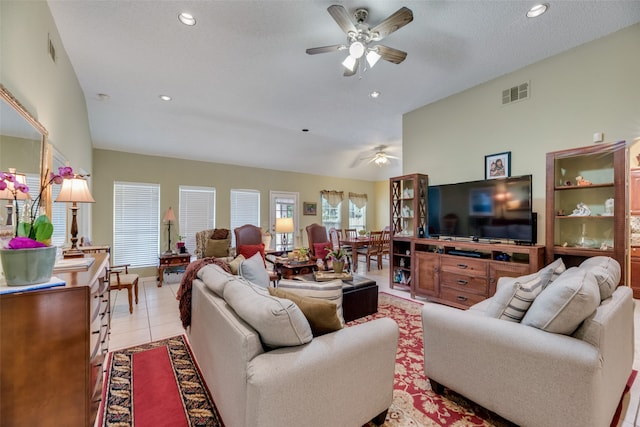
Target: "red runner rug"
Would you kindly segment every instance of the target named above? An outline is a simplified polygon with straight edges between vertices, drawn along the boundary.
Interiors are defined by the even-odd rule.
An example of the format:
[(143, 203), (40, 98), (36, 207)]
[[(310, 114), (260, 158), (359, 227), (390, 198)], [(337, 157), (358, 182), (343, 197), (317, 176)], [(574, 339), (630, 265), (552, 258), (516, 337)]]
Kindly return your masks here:
[(101, 409), (99, 425), (106, 427), (124, 426), (151, 427), (223, 426), (209, 393), (205, 386), (184, 336), (172, 338), (113, 352), (109, 357), (102, 401), (107, 403)]
[[(206, 426), (223, 427), (222, 422), (203, 380), (184, 336), (172, 338), (110, 353), (102, 401), (107, 403), (101, 410), (99, 426), (109, 427), (140, 426)], [(420, 312), (422, 304), (380, 292), (378, 313), (350, 322), (349, 326), (365, 322), (382, 317), (390, 317), (398, 323), (400, 332), (397, 355), (394, 385), (394, 398), (383, 427), (426, 427), (437, 426), (460, 427), (514, 427), (512, 423), (447, 389), (443, 396), (433, 392), (424, 374), (422, 328)], [(638, 372), (633, 371), (611, 426), (618, 427), (629, 407), (629, 391)]]

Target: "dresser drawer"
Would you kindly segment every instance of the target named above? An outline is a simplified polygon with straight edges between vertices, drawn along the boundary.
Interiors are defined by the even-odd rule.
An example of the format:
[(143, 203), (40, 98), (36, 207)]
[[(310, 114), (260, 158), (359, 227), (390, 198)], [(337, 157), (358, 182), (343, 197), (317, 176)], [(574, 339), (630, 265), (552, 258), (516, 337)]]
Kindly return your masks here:
[(631, 257), (635, 257), (640, 258), (640, 246), (632, 246), (631, 249)]
[(486, 296), (488, 289), (488, 279), (484, 276), (472, 276), (464, 274), (459, 274), (444, 272), (441, 275), (441, 285), (463, 292), (470, 292), (479, 293)]
[(480, 277), (487, 277), (487, 262), (484, 260), (474, 259), (457, 256), (442, 256), (441, 263), (441, 272), (448, 272), (456, 274), (461, 274)]
[(475, 304), (484, 300), (486, 296), (462, 291), (455, 289), (444, 287), (441, 290), (440, 298), (450, 302), (454, 304), (460, 305), (465, 307), (469, 307)]

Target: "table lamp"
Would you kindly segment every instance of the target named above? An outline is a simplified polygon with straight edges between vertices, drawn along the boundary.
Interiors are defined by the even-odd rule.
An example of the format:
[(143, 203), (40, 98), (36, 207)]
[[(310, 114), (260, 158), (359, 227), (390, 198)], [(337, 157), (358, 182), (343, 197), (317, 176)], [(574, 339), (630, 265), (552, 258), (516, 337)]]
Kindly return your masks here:
[(276, 218), (276, 222), (275, 229), (276, 233), (283, 233), (282, 239), (282, 243), (284, 251), (288, 251), (288, 233), (294, 233), (294, 225), (293, 218)]
[(171, 242), (170, 233), (171, 223), (176, 221), (176, 218), (174, 212), (170, 206), (163, 219), (163, 222), (167, 223), (168, 227), (168, 250), (163, 253), (166, 255), (174, 253), (171, 249)]
[(78, 208), (77, 203), (94, 203), (95, 201), (89, 191), (86, 179), (79, 177), (68, 179), (64, 179), (62, 185), (60, 192), (55, 201), (58, 202), (71, 202), (72, 204), (71, 210), (72, 214), (71, 235), (71, 249), (64, 251), (64, 257), (81, 257), (85, 255), (77, 247), (77, 239), (78, 230), (76, 217)]

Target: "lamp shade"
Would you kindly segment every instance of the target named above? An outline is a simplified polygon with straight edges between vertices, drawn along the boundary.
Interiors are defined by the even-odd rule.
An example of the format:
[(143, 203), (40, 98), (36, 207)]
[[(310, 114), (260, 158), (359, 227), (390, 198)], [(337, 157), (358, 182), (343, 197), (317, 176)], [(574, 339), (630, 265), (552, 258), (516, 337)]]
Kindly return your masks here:
[(87, 181), (82, 178), (74, 178), (70, 179), (64, 179), (60, 192), (55, 201), (59, 202), (95, 203), (95, 201), (89, 191)]
[(294, 232), (294, 225), (293, 218), (277, 218), (276, 220), (275, 231), (278, 233), (289, 233)]
[(163, 221), (166, 223), (171, 222), (175, 222), (176, 220), (176, 218), (173, 210), (172, 207), (170, 207), (165, 214)]
[[(14, 194), (15, 184), (12, 182), (7, 182), (7, 188), (3, 190), (0, 190), (0, 199), (5, 200), (14, 200)], [(15, 173), (15, 169), (10, 168), (9, 173), (13, 175), (18, 183), (26, 184), (26, 175), (18, 173)], [(30, 198), (29, 193), (24, 193), (18, 190), (15, 195), (15, 199), (20, 200), (25, 200)]]

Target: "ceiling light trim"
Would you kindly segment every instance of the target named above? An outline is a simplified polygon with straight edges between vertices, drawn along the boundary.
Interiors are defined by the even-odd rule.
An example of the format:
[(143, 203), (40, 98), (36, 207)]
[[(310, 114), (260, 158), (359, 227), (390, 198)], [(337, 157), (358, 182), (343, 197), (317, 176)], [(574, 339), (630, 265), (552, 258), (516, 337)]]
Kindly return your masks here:
[(526, 16), (529, 18), (535, 18), (540, 16), (547, 12), (550, 6), (548, 3), (541, 3), (533, 6), (527, 11)]

